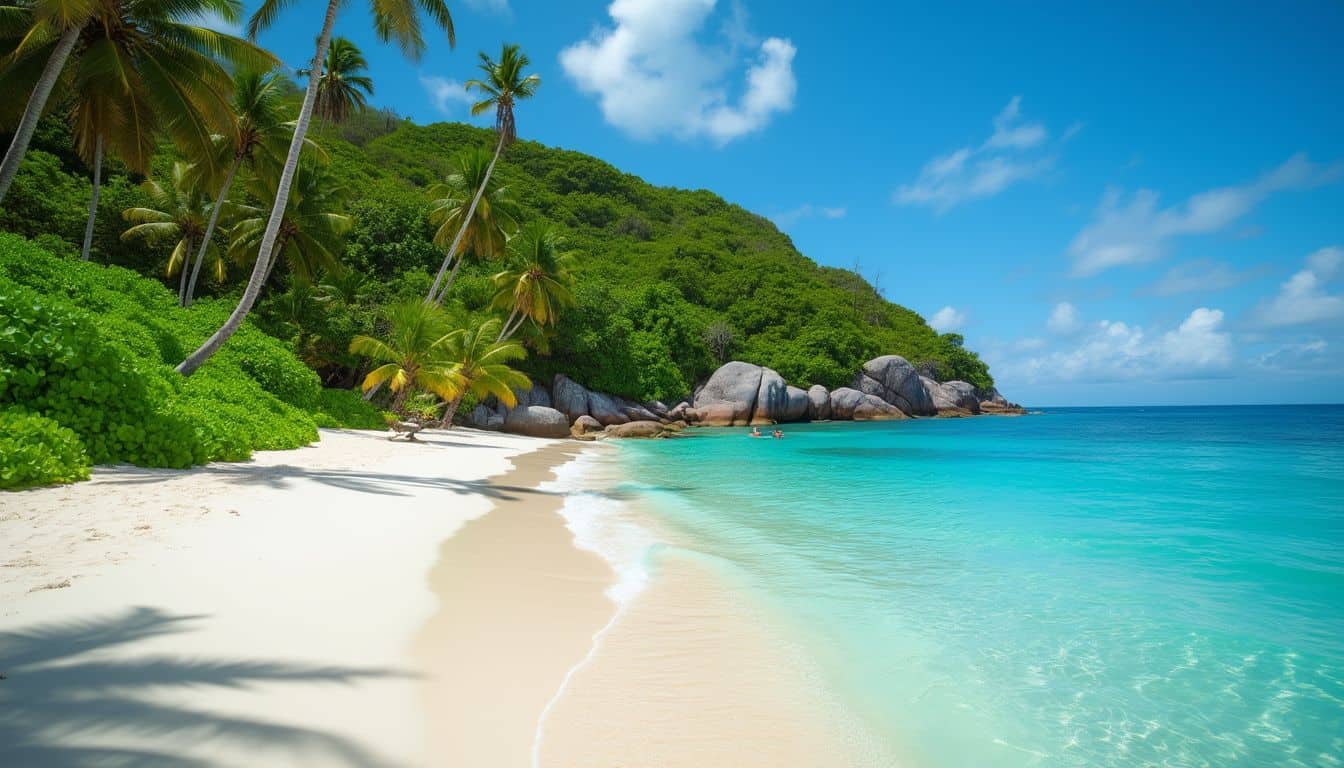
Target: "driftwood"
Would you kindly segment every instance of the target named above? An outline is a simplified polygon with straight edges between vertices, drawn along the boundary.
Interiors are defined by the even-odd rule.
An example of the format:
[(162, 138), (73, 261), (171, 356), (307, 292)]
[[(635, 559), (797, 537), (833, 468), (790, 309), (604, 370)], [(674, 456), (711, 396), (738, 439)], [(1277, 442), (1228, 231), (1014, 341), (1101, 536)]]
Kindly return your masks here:
[(424, 428), (423, 425), (413, 422), (394, 420), (389, 420), (388, 425), (393, 433), (388, 439), (393, 440), (400, 436), (404, 436), (407, 441), (413, 442), (417, 442), (415, 435)]

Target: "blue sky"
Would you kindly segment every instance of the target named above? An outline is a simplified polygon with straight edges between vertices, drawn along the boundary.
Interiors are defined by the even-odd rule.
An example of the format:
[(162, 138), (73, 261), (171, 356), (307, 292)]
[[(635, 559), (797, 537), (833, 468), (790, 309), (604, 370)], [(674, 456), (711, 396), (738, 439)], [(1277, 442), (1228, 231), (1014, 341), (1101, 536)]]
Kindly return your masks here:
[[(348, 3), (337, 29), (366, 49), (378, 90), (374, 101), (423, 122), (467, 119), (459, 82), (473, 76), (477, 50), (496, 52), (503, 40), (522, 44), (544, 82), (538, 97), (519, 109), (519, 132), (529, 139), (590, 153), (657, 184), (706, 189), (775, 220), (805, 254), (825, 264), (860, 268), (890, 298), (959, 333), (989, 361), (1008, 397), (1037, 405), (1344, 402), (1344, 201), (1344, 6), (1338, 3), (1040, 4), (831, 4), (753, 0), (619, 0), (611, 2), (472, 0), (450, 4), (457, 22), (457, 50), (437, 40), (418, 64), (374, 40), (365, 3)], [(262, 40), (296, 68), (309, 56), (323, 4), (300, 0)]]

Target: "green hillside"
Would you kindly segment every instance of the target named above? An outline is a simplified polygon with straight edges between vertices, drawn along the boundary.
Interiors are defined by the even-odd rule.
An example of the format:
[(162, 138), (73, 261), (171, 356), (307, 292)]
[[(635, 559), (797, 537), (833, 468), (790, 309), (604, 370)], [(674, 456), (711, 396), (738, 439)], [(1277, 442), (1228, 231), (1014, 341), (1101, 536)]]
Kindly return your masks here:
[[(820, 266), (803, 255), (769, 221), (709, 192), (656, 187), (587, 155), (522, 140), (508, 149), (496, 172), (521, 206), (523, 219), (543, 218), (560, 225), (578, 264), (577, 307), (565, 313), (550, 338), (532, 336), (528, 343), (535, 351), (521, 367), (538, 379), (562, 371), (589, 387), (638, 399), (674, 399), (685, 395), (724, 359), (741, 359), (775, 368), (794, 384), (845, 385), (865, 359), (893, 352), (932, 369), (939, 379), (963, 379), (983, 387), (993, 383), (986, 366), (952, 334), (938, 335), (917, 313), (887, 301), (854, 272)], [(320, 291), (279, 269), (266, 287), (254, 318), (258, 327), (282, 339), (331, 386), (352, 386), (363, 372), (362, 361), (346, 353), (351, 336), (372, 329), (381, 307), (396, 299), (425, 295), (443, 252), (431, 242), (426, 187), (445, 177), (453, 154), (467, 147), (493, 147), (494, 133), (460, 124), (415, 125), (382, 113), (367, 112), (339, 129), (319, 129), (313, 137), (331, 157), (321, 181), (354, 219), (339, 259), (370, 279), (345, 302), (324, 301)], [(42, 240), (52, 250), (79, 241), (88, 195), (87, 171), (71, 150), (68, 132), (58, 122), (46, 121), (24, 163), (18, 180), (0, 210), (0, 228)], [(146, 204), (139, 181), (113, 165), (107, 174), (94, 241), (94, 261), (121, 265), (161, 280), (168, 248), (120, 238), (127, 225), (119, 211)], [(466, 266), (449, 296), (449, 310), (462, 319), (487, 313), (496, 263)], [(206, 276), (203, 294), (222, 296), (238, 291), (251, 265), (230, 263), (223, 282)], [(174, 158), (166, 145), (156, 157), (154, 178), (164, 180)], [(716, 355), (705, 337), (711, 327), (730, 343)], [(239, 184), (233, 201), (256, 203)]]

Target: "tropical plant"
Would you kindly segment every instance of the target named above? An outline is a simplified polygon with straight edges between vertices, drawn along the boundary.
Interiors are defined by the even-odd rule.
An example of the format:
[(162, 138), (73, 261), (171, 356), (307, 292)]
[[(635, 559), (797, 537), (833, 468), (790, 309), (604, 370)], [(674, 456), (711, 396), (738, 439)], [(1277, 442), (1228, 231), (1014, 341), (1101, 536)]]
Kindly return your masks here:
[(496, 291), (492, 304), (494, 309), (510, 312), (499, 331), (499, 340), (511, 338), (526, 320), (539, 326), (554, 325), (561, 310), (574, 305), (572, 268), (575, 256), (563, 250), (564, 242), (554, 227), (545, 221), (533, 221), (508, 243), (511, 266), (493, 276)]
[(447, 400), (459, 395), (464, 381), (450, 369), (448, 351), (454, 337), (447, 315), (441, 307), (411, 300), (392, 304), (386, 309), (387, 331), (386, 341), (365, 335), (355, 336), (350, 345), (349, 352), (367, 357), (379, 365), (367, 374), (361, 387), (366, 393), (386, 383), (394, 394), (392, 409), (401, 414), (407, 397), (418, 389), (431, 392)]
[[(134, 225), (122, 234), (122, 240), (142, 238), (153, 243), (176, 241), (165, 268), (165, 276), (179, 275), (178, 302), (184, 305), (187, 287), (186, 277), (189, 271), (186, 267), (196, 244), (204, 237), (211, 204), (210, 197), (192, 180), (191, 165), (179, 160), (172, 166), (169, 185), (165, 186), (152, 179), (141, 185), (155, 207), (140, 207), (127, 209), (123, 213), (124, 220)], [(224, 269), (223, 262), (216, 257), (216, 278), (222, 281)]]
[(453, 158), (454, 171), (442, 182), (431, 187), (430, 194), (433, 199), (429, 214), (430, 224), (437, 226), (432, 241), (441, 248), (449, 248), (451, 233), (457, 233), (450, 242), (456, 251), (449, 253), (454, 267), (434, 299), (437, 304), (442, 302), (467, 257), (493, 258), (503, 253), (509, 236), (518, 228), (519, 213), (507, 187), (489, 178), (489, 169), (492, 164), (491, 153), (482, 149), (467, 149)]
[(449, 370), (458, 388), (448, 399), (449, 404), (442, 421), (445, 425), (450, 426), (463, 397), (469, 394), (479, 400), (493, 396), (509, 408), (517, 405), (516, 392), (530, 388), (531, 382), (526, 375), (513, 368), (508, 364), (526, 358), (526, 351), (520, 342), (500, 339), (502, 323), (497, 319), (490, 319), (479, 325), (458, 330), (449, 335), (445, 347), (445, 355), (450, 364)]
[[(395, 40), (408, 57), (417, 60), (424, 47), (418, 10), (423, 10), (437, 26), (445, 30), (450, 46), (456, 43), (451, 15), (444, 0), (376, 0), (372, 5), (375, 32), (382, 41)], [(277, 185), (271, 213), (260, 239), (258, 254), (270, 254), (279, 235), (290, 192), (318, 92), (319, 79), (310, 77), (285, 163)], [(235, 333), (252, 307), (269, 271), (266, 259), (259, 257), (238, 304), (223, 325), (176, 368), (183, 375), (191, 375)], [(293, 0), (264, 0), (249, 21), (248, 34), (253, 40), (259, 32), (273, 23), (282, 9), (293, 4)], [(340, 0), (329, 0), (310, 69), (316, 72), (324, 62)]]
[(199, 272), (209, 248), (220, 216), (241, 166), (245, 163), (251, 165), (254, 172), (267, 172), (280, 165), (285, 143), (292, 129), (292, 124), (286, 122), (283, 101), (284, 78), (277, 72), (243, 71), (235, 74), (232, 101), (233, 131), (214, 137), (215, 162), (198, 166), (203, 169), (225, 169), (223, 178), (214, 185), (218, 191), (185, 291), (184, 306), (191, 306)]
[(702, 335), (702, 340), (717, 362), (721, 365), (728, 362), (732, 349), (736, 342), (736, 334), (731, 325), (723, 321), (717, 321), (707, 326)]
[(263, 285), (282, 256), (292, 274), (311, 284), (320, 271), (334, 272), (340, 269), (336, 256), (340, 249), (343, 237), (352, 225), (351, 217), (335, 211), (342, 206), (346, 190), (334, 182), (325, 166), (310, 161), (300, 165), (294, 177), (293, 189), (287, 199), (276, 238), (266, 258), (258, 259), (267, 225), (265, 205), (276, 198), (277, 177), (273, 174), (260, 174), (249, 179), (246, 185), (248, 193), (263, 203), (259, 206), (242, 204), (230, 206), (236, 221), (230, 231), (229, 256), (239, 264), (257, 260), (266, 264)]
[(374, 282), (369, 276), (357, 271), (343, 267), (324, 274), (319, 282), (318, 289), (318, 298), (325, 302), (336, 302), (348, 306), (358, 305), (368, 299), (372, 293)]
[(471, 106), (471, 114), (475, 116), (495, 108), (497, 141), (494, 154), (467, 210), (459, 224), (458, 232), (437, 273), (426, 301), (442, 302), (445, 291), (440, 291), (440, 284), (451, 261), (457, 255), (459, 246), (479, 204), (500, 155), (505, 147), (516, 139), (516, 124), (513, 109), (516, 102), (533, 96), (540, 84), (539, 76), (523, 72), (531, 62), (516, 44), (504, 44), (499, 61), (495, 61), (483, 52), (479, 53), (480, 63), (479, 67), (486, 76), (484, 80), (471, 79), (464, 85), (468, 91), (477, 90), (485, 96)]
[[(359, 48), (347, 38), (337, 36), (331, 40), (320, 75), (314, 113), (319, 118), (333, 124), (343, 124), (352, 113), (364, 109), (366, 105), (366, 95), (373, 95), (374, 89), (372, 79), (362, 73), (367, 70), (368, 63)], [(297, 73), (302, 76), (312, 77), (314, 70), (304, 69)]]
[[(70, 103), (76, 150), (93, 171), (93, 187), (81, 256), (88, 261), (101, 187), (101, 174), (105, 154), (119, 158), (134, 172), (147, 174), (160, 132), (165, 132), (189, 157), (208, 159), (211, 136), (228, 128), (229, 120), (227, 100), (233, 86), (221, 60), (237, 65), (271, 67), (277, 63), (273, 56), (243, 40), (187, 22), (212, 13), (236, 21), (241, 5), (235, 0), (184, 0), (169, 4), (139, 0), (102, 0), (88, 3), (89, 11), (56, 16), (34, 13), (34, 26), (11, 55), (17, 64), (6, 70), (6, 85), (19, 92), (30, 90), (28, 77), (37, 76), (11, 151), (14, 168), (0, 169), (0, 182), (6, 190), (5, 175), (16, 171), (36, 121), (58, 80), (64, 100)], [(72, 45), (64, 47), (71, 27), (62, 27), (58, 38), (52, 18), (62, 19), (59, 24), (79, 24)], [(48, 60), (40, 75), (34, 66), (18, 66), (17, 61), (38, 56)]]

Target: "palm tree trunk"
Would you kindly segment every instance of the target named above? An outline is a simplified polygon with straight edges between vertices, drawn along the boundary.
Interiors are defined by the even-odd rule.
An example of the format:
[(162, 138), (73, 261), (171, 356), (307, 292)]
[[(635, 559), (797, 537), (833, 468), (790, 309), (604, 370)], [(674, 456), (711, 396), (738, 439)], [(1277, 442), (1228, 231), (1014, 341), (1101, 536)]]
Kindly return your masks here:
[(441, 304), (445, 298), (457, 275), (460, 268), (465, 260), (465, 254), (461, 254), (455, 261), (454, 265), (446, 280), (442, 289), (435, 299), (437, 303)]
[(188, 268), (187, 270), (187, 262), (193, 249), (193, 244), (189, 239), (187, 245), (183, 252), (183, 262), (180, 266), (179, 287), (179, 305), (184, 306)]
[(391, 410), (399, 416), (404, 416), (403, 409), (404, 403), (411, 391), (412, 387), (408, 384), (395, 394), (394, 398), (391, 404)]
[(441, 422), (444, 429), (451, 429), (453, 425), (453, 420), (464, 395), (460, 394), (450, 401)]
[(286, 244), (284, 240), (278, 239), (271, 251), (268, 257), (265, 275), (261, 282), (262, 288), (268, 283), (279, 256)]
[[(311, 117), (320, 78), (310, 77), (274, 202), (272, 211), (258, 251), (259, 256), (240, 301), (222, 327), (176, 368), (179, 373), (189, 376), (207, 360), (236, 332), (254, 304), (267, 271), (267, 262), (259, 254), (269, 253), (275, 245)], [(328, 6), (312, 63), (312, 71), (319, 71), (330, 43), (339, 0), (328, 0)]]
[(82, 260), (90, 261), (92, 237), (101, 188), (101, 170), (103, 154), (103, 138), (101, 134), (95, 139), (95, 151), (93, 171), (93, 185), (82, 249)]
[(503, 325), (501, 326), (501, 330), (495, 342), (504, 341), (510, 325), (519, 312), (519, 308), (515, 305), (515, 306)]
[(194, 263), (183, 301), (183, 306), (190, 307), (192, 302), (199, 272), (205, 257), (223, 205), (226, 200), (232, 184), (243, 159), (242, 155), (236, 154), (234, 161), (225, 178), (210, 215), (200, 248)]
[(15, 134), (0, 166), (0, 201), (3, 200), (15, 177), (52, 90), (79, 37), (80, 27), (74, 26), (64, 31), (48, 60), (28, 102)]
[(441, 303), (451, 284), (451, 279), (440, 292), (440, 284), (450, 261), (457, 252), (458, 248), (492, 174), (494, 168), (504, 146), (505, 134), (501, 131), (495, 152), (489, 165), (485, 177), (476, 192), (451, 246), (435, 278), (434, 282), (426, 299), (426, 303)]

